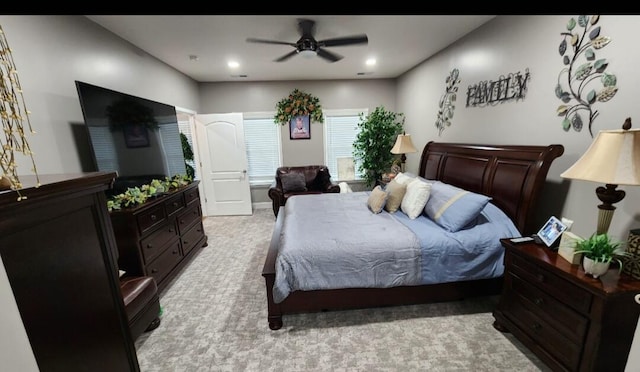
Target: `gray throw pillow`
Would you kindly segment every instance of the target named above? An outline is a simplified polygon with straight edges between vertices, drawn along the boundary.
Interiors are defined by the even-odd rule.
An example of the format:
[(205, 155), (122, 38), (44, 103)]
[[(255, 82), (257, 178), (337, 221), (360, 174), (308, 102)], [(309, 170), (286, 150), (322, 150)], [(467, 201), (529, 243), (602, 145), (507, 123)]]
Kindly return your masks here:
[(284, 173), (280, 177), (282, 184), (283, 190), (285, 193), (290, 192), (300, 192), (307, 191), (305, 177), (303, 173)]

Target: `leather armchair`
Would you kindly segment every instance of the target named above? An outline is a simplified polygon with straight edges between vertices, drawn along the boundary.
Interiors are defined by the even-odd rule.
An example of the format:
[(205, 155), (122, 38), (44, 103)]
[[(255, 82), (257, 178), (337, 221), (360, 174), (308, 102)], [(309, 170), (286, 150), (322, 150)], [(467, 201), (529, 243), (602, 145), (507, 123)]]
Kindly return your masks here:
[[(340, 189), (339, 185), (331, 181), (331, 177), (328, 168), (323, 165), (312, 165), (308, 166), (281, 167), (276, 170), (275, 180), (271, 185), (268, 192), (269, 197), (272, 199), (272, 206), (274, 214), (277, 217), (280, 207), (285, 205), (288, 198), (294, 195), (309, 194), (334, 193), (339, 193)], [(291, 174), (296, 173), (304, 175), (305, 185), (304, 191), (299, 189), (295, 191), (283, 189), (282, 176)]]

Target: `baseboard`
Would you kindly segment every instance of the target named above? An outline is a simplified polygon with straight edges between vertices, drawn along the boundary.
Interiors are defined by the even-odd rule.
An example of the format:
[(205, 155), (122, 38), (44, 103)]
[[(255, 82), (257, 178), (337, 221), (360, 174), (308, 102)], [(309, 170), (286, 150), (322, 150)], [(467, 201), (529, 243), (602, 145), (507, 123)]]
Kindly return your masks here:
[(253, 210), (254, 209), (267, 209), (271, 208), (272, 204), (271, 202), (259, 202), (255, 203), (252, 203)]

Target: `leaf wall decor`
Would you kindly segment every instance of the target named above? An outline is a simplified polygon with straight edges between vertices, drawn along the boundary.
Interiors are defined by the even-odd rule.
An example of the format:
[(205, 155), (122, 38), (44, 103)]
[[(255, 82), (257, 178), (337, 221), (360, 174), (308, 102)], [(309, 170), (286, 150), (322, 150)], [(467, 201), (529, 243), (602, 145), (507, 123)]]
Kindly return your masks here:
[[(611, 41), (610, 37), (601, 35), (601, 27), (596, 25), (601, 17), (597, 15), (581, 15), (576, 18), (571, 18), (566, 26), (567, 31), (560, 34), (563, 38), (558, 47), (558, 51), (565, 66), (560, 72), (555, 90), (555, 96), (563, 103), (556, 108), (556, 114), (562, 118), (562, 128), (566, 131), (573, 130), (580, 132), (586, 122), (590, 134), (593, 138), (593, 122), (599, 113), (593, 106), (599, 102), (603, 103), (612, 99), (618, 91), (616, 75), (606, 72), (609, 64), (605, 58), (597, 58), (596, 52), (608, 45)], [(591, 87), (599, 81), (603, 85), (600, 89)]]
[(446, 90), (439, 102), (439, 108), (435, 125), (439, 131), (440, 136), (446, 127), (451, 125), (451, 120), (453, 116), (455, 108), (456, 95), (458, 90), (457, 84), (460, 84), (459, 74), (459, 70), (455, 67), (445, 80), (446, 84)]

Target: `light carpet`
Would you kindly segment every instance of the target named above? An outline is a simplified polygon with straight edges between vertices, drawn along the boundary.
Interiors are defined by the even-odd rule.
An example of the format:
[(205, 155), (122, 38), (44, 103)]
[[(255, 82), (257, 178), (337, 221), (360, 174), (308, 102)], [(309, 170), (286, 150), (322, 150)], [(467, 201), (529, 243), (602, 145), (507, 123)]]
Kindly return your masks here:
[(492, 311), (499, 299), (494, 296), (444, 303), (283, 316), (283, 329), (273, 331), (268, 328), (265, 285), (261, 273), (275, 221), (271, 209), (257, 209), (252, 216), (207, 217), (203, 222), (209, 242), (162, 293), (160, 299), (163, 312), (161, 325), (155, 330), (142, 335), (135, 343), (142, 372), (197, 371), (499, 371), (550, 371), (510, 334), (504, 334), (494, 329)]

